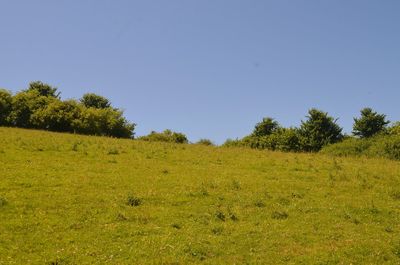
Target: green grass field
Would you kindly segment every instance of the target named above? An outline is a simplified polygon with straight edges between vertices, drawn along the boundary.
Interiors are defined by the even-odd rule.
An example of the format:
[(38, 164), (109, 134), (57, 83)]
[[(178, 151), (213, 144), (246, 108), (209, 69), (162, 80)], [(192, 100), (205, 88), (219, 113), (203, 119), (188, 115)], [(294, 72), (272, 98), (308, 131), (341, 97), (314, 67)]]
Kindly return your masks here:
[(318, 154), (295, 154), (242, 149), (145, 142), (17, 129), (0, 128), (0, 264), (269, 264), (400, 264), (400, 163), (391, 160), (359, 158), (340, 158)]

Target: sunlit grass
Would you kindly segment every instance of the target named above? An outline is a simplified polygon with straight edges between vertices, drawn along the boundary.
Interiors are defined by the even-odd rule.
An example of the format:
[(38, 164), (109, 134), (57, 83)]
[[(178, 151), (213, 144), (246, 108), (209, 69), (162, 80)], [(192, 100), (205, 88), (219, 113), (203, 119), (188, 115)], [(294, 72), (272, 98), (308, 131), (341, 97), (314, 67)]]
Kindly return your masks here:
[(215, 264), (369, 264), (400, 264), (400, 163), (395, 161), (361, 158), (337, 158), (315, 154), (293, 154), (246, 149), (145, 142), (17, 129), (0, 128), (0, 264), (185, 264), (192, 263)]

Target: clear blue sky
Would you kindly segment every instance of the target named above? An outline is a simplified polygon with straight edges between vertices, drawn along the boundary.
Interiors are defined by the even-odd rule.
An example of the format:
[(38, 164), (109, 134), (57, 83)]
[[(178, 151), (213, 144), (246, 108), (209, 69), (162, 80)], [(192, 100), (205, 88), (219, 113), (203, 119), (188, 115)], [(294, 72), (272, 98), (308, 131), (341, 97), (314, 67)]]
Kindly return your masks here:
[(400, 120), (400, 0), (337, 0), (333, 1), (307, 0), (258, 0), (157, 0), (127, 1), (76, 0), (60, 1), (2, 0), (0, 5), (0, 87), (16, 91), (26, 88), (29, 81), (38, 80), (57, 86), (61, 90), (63, 98), (79, 98), (84, 92), (95, 92), (110, 98), (114, 106), (124, 108), (126, 117), (137, 124), (136, 133), (142, 135), (154, 130), (172, 129), (183, 132), (193, 141), (203, 137), (221, 143), (227, 138), (241, 137), (251, 132), (255, 123), (265, 116), (275, 117), (283, 126), (298, 126), (310, 107), (317, 107), (338, 118), (347, 133), (351, 131), (353, 119), (362, 107), (369, 106), (387, 115), (390, 120)]

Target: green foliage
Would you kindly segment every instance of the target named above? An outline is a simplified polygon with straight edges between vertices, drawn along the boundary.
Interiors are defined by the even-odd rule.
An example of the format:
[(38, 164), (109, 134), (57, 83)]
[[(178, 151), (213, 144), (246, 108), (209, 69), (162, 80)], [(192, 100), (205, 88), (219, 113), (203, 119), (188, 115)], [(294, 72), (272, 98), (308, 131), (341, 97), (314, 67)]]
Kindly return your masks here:
[(232, 139), (228, 138), (222, 145), (222, 147), (241, 147), (246, 146), (241, 139)]
[(370, 137), (385, 130), (386, 126), (391, 122), (386, 120), (386, 115), (382, 114), (379, 114), (371, 109), (372, 108), (365, 108), (361, 110), (361, 117), (359, 118), (354, 118), (353, 133), (353, 134), (362, 138), (365, 138)]
[[(35, 127), (31, 119), (33, 114), (41, 109), (45, 108), (49, 103), (58, 99), (41, 95), (38, 91), (34, 90), (30, 90), (24, 91), (18, 93), (13, 97), (12, 102), (12, 111), (10, 115), (11, 124), (17, 127), (28, 128), (33, 128)], [(35, 128), (40, 128), (39, 126)]]
[(279, 123), (277, 122), (273, 119), (269, 117), (265, 117), (262, 121), (256, 124), (254, 129), (252, 135), (258, 137), (266, 136), (271, 134), (280, 128)]
[[(124, 118), (121, 110), (111, 107), (107, 99), (94, 94), (85, 94), (83, 98), (83, 103), (73, 100), (62, 101), (59, 97), (57, 89), (38, 81), (30, 83), (28, 89), (20, 92), (13, 96), (8, 92), (4, 90), (0, 90), (0, 125), (8, 125), (25, 128), (33, 128), (63, 132), (72, 132), (76, 133), (127, 138), (133, 138), (134, 132), (135, 124), (129, 122)], [(93, 106), (87, 108), (91, 103)]]
[(290, 151), (297, 152), (302, 150), (300, 136), (297, 128), (279, 128), (269, 135), (258, 137), (252, 135), (246, 136), (239, 140), (240, 139), (233, 140), (229, 139), (222, 145), (225, 147), (249, 147), (257, 149), (264, 149), (280, 151)]
[(400, 160), (400, 135), (381, 135), (379, 134), (372, 137), (364, 138), (349, 138), (339, 143), (338, 143), (324, 147), (321, 151), (323, 153), (335, 155), (340, 156), (358, 156), (377, 157), (381, 157), (396, 160)]
[(301, 138), (299, 131), (297, 128), (281, 128), (275, 133), (271, 135), (274, 137), (276, 143), (275, 145), (275, 149), (281, 151), (290, 152), (288, 151), (297, 152), (302, 151)]
[(90, 108), (81, 108), (79, 119), (75, 121), (74, 126), (74, 131), (78, 133), (85, 134), (105, 136), (110, 136), (124, 138), (132, 138), (135, 124), (128, 122), (123, 116), (123, 112), (119, 110), (108, 108), (104, 109)]
[(395, 122), (389, 129), (388, 127), (388, 131), (387, 129), (388, 134), (393, 135), (400, 135), (400, 122)]
[(59, 100), (54, 100), (44, 107), (39, 109), (33, 113), (30, 120), (32, 124), (35, 128), (40, 128), (53, 131), (66, 132), (73, 132), (77, 129), (76, 126), (80, 122), (79, 120), (81, 116), (81, 108), (78, 103), (74, 100), (63, 101)]
[(302, 138), (302, 147), (304, 151), (319, 151), (324, 145), (335, 143), (339, 141), (343, 138), (342, 132), (342, 128), (338, 125), (333, 117), (328, 116), (328, 113), (315, 109), (310, 109), (308, 113), (307, 120), (302, 122), (301, 126), (299, 131)]
[(201, 139), (197, 141), (196, 144), (209, 146), (213, 146), (215, 145), (211, 140), (207, 139)]
[(9, 116), (12, 110), (12, 93), (4, 89), (0, 89), (0, 126), (8, 125), (10, 124), (10, 120)]
[(57, 92), (57, 88), (51, 86), (40, 81), (35, 81), (30, 83), (28, 89), (26, 90), (27, 92), (31, 91), (35, 91), (36, 92), (41, 96), (48, 97), (59, 98), (60, 94), (61, 93)]
[(188, 139), (187, 138), (183, 133), (175, 132), (172, 131), (168, 129), (162, 132), (158, 132), (152, 131), (149, 135), (138, 137), (139, 140), (154, 142), (163, 142), (182, 143), (188, 143)]
[(222, 145), (226, 147), (241, 147), (239, 146), (261, 149), (275, 150), (287, 152), (300, 152), (304, 151), (308, 152), (312, 151), (312, 152), (320, 150), (322, 146), (340, 141), (343, 137), (341, 128), (337, 125), (335, 120), (326, 113), (316, 109), (311, 109), (308, 116), (308, 120), (302, 123), (301, 128), (286, 128), (279, 126), (279, 124), (271, 118), (264, 118), (262, 122), (256, 124), (255, 128), (252, 134), (240, 139), (233, 140), (229, 139)]
[(96, 108), (100, 109), (109, 108), (111, 105), (110, 101), (106, 98), (96, 94), (92, 93), (86, 93), (88, 94), (84, 94), (80, 101), (85, 107), (90, 108)]

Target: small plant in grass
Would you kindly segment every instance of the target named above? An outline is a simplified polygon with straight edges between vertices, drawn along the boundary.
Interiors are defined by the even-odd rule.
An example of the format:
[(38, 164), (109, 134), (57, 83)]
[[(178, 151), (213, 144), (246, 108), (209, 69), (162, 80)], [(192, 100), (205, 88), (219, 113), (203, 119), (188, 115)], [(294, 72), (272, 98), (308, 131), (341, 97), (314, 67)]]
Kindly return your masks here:
[(227, 220), (226, 219), (226, 217), (224, 213), (220, 210), (219, 210), (215, 213), (215, 217), (220, 220), (223, 221)]
[(234, 190), (240, 190), (241, 188), (240, 182), (237, 180), (233, 180), (232, 182), (232, 186)]
[(115, 148), (113, 148), (109, 150), (107, 154), (110, 155), (118, 155), (119, 154), (119, 150)]
[(125, 214), (120, 213), (118, 213), (117, 218), (116, 216), (117, 221), (125, 221), (129, 219), (124, 215)]
[(223, 231), (223, 227), (215, 227), (211, 229), (211, 232), (215, 235), (221, 235)]
[(286, 212), (282, 211), (274, 211), (271, 216), (274, 219), (281, 220), (286, 219), (288, 218), (288, 214)]
[(179, 230), (180, 229), (182, 228), (180, 224), (175, 223), (170, 226), (172, 227)]
[(394, 191), (396, 192), (392, 192), (391, 197), (395, 200), (400, 200), (400, 191)]
[(261, 208), (263, 208), (267, 205), (261, 200), (257, 200), (254, 204), (255, 206)]
[(79, 145), (80, 145), (83, 143), (79, 141), (78, 142), (74, 142), (73, 146), (72, 147), (72, 151), (76, 151), (74, 152), (78, 151)]
[(239, 221), (239, 220), (238, 216), (234, 213), (230, 212), (229, 215), (230, 219), (233, 221)]
[(399, 259), (400, 257), (400, 243), (397, 243), (393, 248), (392, 253), (393, 251), (393, 254), (397, 256)]
[(136, 207), (137, 206), (141, 205), (142, 203), (142, 199), (138, 197), (131, 195), (130, 194), (127, 198), (126, 204), (130, 206)]
[(0, 207), (7, 205), (8, 203), (6, 199), (2, 197), (0, 197)]

